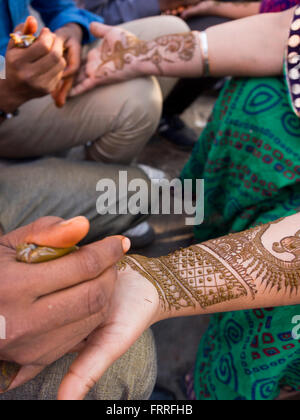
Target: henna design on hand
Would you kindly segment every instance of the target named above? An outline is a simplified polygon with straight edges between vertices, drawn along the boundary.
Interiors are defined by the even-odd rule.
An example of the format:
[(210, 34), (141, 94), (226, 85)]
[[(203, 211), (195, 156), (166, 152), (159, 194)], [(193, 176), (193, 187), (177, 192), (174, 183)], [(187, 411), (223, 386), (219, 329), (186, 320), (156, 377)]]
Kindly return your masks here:
[(140, 40), (133, 35), (124, 32), (123, 39), (115, 42), (112, 47), (107, 39), (104, 39), (100, 49), (100, 56), (101, 62), (96, 71), (95, 78), (101, 78), (117, 71), (122, 71), (126, 65), (132, 64), (134, 60), (151, 63), (155, 66), (160, 75), (164, 74), (162, 65), (165, 63), (174, 64), (179, 62), (177, 61), (186, 62), (191, 61), (194, 57), (197, 44), (195, 34), (189, 33), (162, 36), (152, 41), (148, 42)]

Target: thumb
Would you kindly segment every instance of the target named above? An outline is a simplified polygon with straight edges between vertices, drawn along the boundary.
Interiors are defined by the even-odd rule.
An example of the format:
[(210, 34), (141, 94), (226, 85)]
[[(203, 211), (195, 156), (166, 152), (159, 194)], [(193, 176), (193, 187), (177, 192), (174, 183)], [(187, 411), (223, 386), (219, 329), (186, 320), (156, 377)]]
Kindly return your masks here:
[(107, 33), (113, 29), (113, 28), (114, 27), (103, 24), (97, 22), (93, 22), (90, 26), (90, 30), (93, 36), (97, 38), (104, 38), (107, 34)]
[(41, 246), (47, 246), (57, 248), (67, 248), (72, 247), (81, 241), (88, 233), (90, 226), (89, 221), (84, 217), (80, 216), (67, 221), (62, 221), (52, 224), (47, 224), (42, 223), (43, 219), (31, 225), (30, 231), (26, 237), (26, 242)]
[(4, 245), (15, 250), (20, 244), (27, 243), (31, 243), (40, 246), (46, 246), (56, 248), (68, 248), (72, 247), (82, 240), (87, 235), (90, 226), (88, 220), (84, 217), (79, 217), (66, 221), (56, 217), (44, 217), (29, 225), (18, 229), (0, 238), (0, 242)]
[[(21, 386), (26, 383), (30, 381), (37, 376), (44, 370), (45, 366), (40, 366), (28, 365), (30, 366), (19, 367), (19, 369), (17, 375), (10, 385), (7, 391), (10, 391)], [(12, 364), (7, 364), (7, 366), (12, 365), (10, 366), (14, 366), (14, 364), (10, 363)], [(17, 364), (16, 366), (17, 369)]]
[(26, 20), (25, 24), (23, 28), (23, 35), (33, 35), (37, 32), (38, 28), (38, 23), (36, 18), (32, 16), (29, 16)]
[(181, 13), (181, 18), (185, 20), (186, 20), (198, 14), (198, 5), (189, 7), (186, 9)]
[[(58, 400), (83, 400), (89, 392), (112, 365), (116, 361), (124, 354), (128, 351), (138, 337), (137, 335), (130, 332), (126, 332), (126, 328), (122, 331), (111, 331), (112, 327), (110, 326), (96, 330), (89, 339), (85, 348), (79, 355), (70, 368), (68, 373), (64, 378), (60, 386), (58, 393)], [(134, 336), (136, 338), (130, 338)]]
[(62, 82), (57, 89), (53, 92), (52, 91), (52, 96), (54, 100), (55, 104), (58, 108), (63, 108), (66, 103), (66, 102), (68, 95), (72, 88), (74, 82), (74, 78), (72, 76), (62, 80)]

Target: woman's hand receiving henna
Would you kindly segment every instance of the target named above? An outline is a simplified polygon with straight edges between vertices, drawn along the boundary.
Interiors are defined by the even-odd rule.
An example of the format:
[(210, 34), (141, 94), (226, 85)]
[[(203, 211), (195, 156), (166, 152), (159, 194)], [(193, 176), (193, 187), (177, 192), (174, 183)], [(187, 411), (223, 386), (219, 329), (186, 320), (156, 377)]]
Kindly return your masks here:
[(142, 334), (147, 329), (161, 318), (161, 306), (159, 296), (155, 287), (146, 279), (138, 273), (127, 266), (125, 271), (120, 271), (117, 282), (115, 286), (115, 290), (110, 308), (110, 314), (104, 323), (96, 330), (91, 334), (84, 347), (76, 360), (71, 367), (69, 372), (64, 378), (59, 390), (58, 400), (82, 399), (102, 376), (108, 368), (128, 350)]
[(93, 23), (91, 26), (91, 31), (94, 36), (98, 38), (104, 38), (100, 45), (89, 52), (86, 66), (83, 67), (71, 92), (71, 96), (76, 96), (90, 90), (99, 85), (105, 85), (120, 82), (138, 77), (139, 73), (134, 65), (134, 61), (143, 54), (143, 49), (145, 42), (139, 40), (136, 36), (129, 32), (118, 27), (112, 27), (98, 23)]
[(117, 83), (143, 76), (196, 77), (202, 75), (201, 54), (201, 50), (197, 33), (193, 32), (165, 35), (150, 41), (144, 41), (139, 39), (134, 35), (127, 31), (118, 27), (112, 27), (97, 23), (91, 24), (91, 30), (94, 35), (99, 38), (104, 38), (99, 47), (94, 49), (90, 52), (84, 73), (79, 78), (76, 86), (72, 91), (72, 96), (76, 96), (99, 85)]

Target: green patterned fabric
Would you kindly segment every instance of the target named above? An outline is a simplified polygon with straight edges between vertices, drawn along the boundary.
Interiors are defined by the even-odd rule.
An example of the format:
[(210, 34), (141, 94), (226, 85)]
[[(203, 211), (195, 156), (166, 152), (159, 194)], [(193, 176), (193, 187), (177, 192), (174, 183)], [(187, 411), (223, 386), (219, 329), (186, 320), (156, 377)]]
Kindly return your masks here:
[[(300, 121), (291, 108), (288, 97), (288, 92), (283, 78), (233, 79), (226, 84), (214, 110), (211, 118), (182, 174), (184, 179), (205, 179), (205, 224), (195, 227), (195, 234), (199, 242), (247, 229), (261, 223), (267, 223), (300, 211)], [(196, 399), (227, 399), (268, 400), (277, 398), (282, 387), (294, 390), (300, 390), (300, 343), (292, 337), (292, 318), (296, 315), (300, 315), (300, 306), (254, 311), (245, 311), (213, 316), (209, 328), (200, 345), (194, 376)]]

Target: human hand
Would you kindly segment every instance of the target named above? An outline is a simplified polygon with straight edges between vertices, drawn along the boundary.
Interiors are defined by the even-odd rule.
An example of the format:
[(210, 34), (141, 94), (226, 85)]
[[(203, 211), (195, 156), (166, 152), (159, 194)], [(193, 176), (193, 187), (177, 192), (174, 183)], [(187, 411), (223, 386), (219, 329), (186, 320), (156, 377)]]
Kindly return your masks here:
[(141, 74), (137, 70), (134, 65), (137, 58), (143, 47), (144, 43), (131, 33), (119, 27), (113, 27), (98, 23), (91, 23), (91, 32), (96, 38), (104, 38), (100, 45), (89, 52), (86, 65), (80, 74), (74, 87), (71, 92), (71, 96), (76, 96), (90, 90), (99, 85), (103, 85), (120, 82), (137, 77)]
[(120, 271), (115, 287), (109, 316), (101, 326), (91, 334), (81, 352), (61, 384), (58, 396), (58, 400), (82, 399), (113, 363), (126, 353), (135, 342), (150, 326), (163, 318), (163, 313), (158, 294), (154, 286), (137, 272), (128, 267), (124, 271)]
[(182, 19), (187, 20), (195, 16), (204, 15), (208, 15), (212, 14), (216, 5), (216, 1), (210, 0), (203, 0), (199, 2), (199, 0), (197, 0), (197, 4), (194, 5), (185, 9), (180, 15)]
[(200, 0), (159, 0), (160, 8), (162, 12), (165, 12), (169, 10), (173, 10), (177, 9), (181, 7), (186, 7), (191, 5), (195, 5)]
[[(66, 62), (63, 56), (63, 52), (64, 48), (62, 40), (54, 34), (48, 28), (43, 28), (40, 35), (34, 43), (28, 48), (17, 48), (12, 39), (9, 43), (6, 56), (6, 78), (5, 82), (6, 92), (9, 96), (15, 97), (20, 104), (24, 103), (31, 99), (44, 96), (54, 91), (57, 87), (63, 76), (64, 71), (66, 67)], [(21, 25), (14, 30), (21, 31), (25, 34), (35, 34), (38, 25), (35, 17), (29, 17), (24, 25)]]
[(65, 58), (67, 63), (67, 67), (64, 72), (63, 79), (55, 91), (52, 95), (57, 106), (62, 107), (65, 105), (68, 95), (73, 85), (75, 76), (78, 72), (80, 68), (81, 62), (82, 41), (83, 35), (82, 29), (79, 25), (74, 23), (70, 23), (61, 28), (56, 31), (56, 35), (62, 40), (64, 46), (65, 54)]
[(16, 262), (16, 247), (24, 242), (60, 248), (67, 248), (81, 241), (87, 234), (89, 227), (87, 219), (80, 217), (65, 222), (57, 218), (45, 218), (0, 238), (0, 265), (2, 274), (0, 282), (0, 301), (1, 315), (6, 321), (6, 340), (0, 340), (0, 360), (18, 364), (21, 368), (13, 383), (0, 371), (0, 391), (10, 390), (32, 379), (46, 367), (70, 351), (84, 340), (96, 328), (102, 323), (108, 312), (117, 275), (114, 265), (120, 260), (128, 249), (128, 245), (123, 237), (115, 237), (84, 247), (74, 253), (55, 261), (34, 265)]

